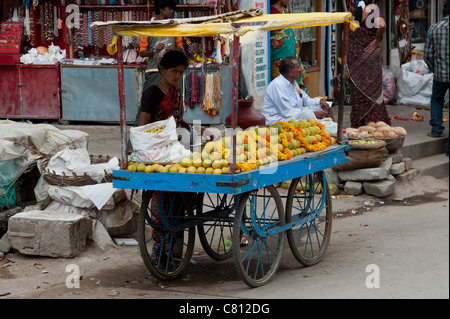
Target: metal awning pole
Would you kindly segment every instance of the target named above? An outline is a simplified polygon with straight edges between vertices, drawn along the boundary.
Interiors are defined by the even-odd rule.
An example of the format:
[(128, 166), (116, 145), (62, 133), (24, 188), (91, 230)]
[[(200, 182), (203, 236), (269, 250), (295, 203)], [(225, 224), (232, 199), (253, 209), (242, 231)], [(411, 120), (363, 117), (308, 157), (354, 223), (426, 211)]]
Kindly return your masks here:
[(340, 77), (339, 99), (338, 114), (338, 119), (337, 142), (342, 144), (343, 123), (344, 111), (345, 93), (346, 89), (345, 84), (346, 73), (347, 61), (348, 43), (349, 29), (349, 23), (344, 23), (343, 42), (342, 47), (341, 60), (342, 58)]
[(122, 167), (123, 169), (127, 168), (127, 162), (128, 164), (127, 155), (127, 141), (126, 118), (125, 100), (124, 91), (124, 72), (123, 53), (122, 40), (122, 36), (119, 36), (117, 45), (118, 53), (117, 59), (118, 61), (118, 82), (119, 90), (120, 112), (121, 138), (122, 144)]
[(239, 55), (240, 39), (238, 36), (234, 36), (233, 47), (232, 72), (232, 104), (231, 115), (232, 137), (231, 143), (232, 145), (232, 157), (231, 170), (230, 170), (233, 175), (236, 171), (236, 148), (237, 118), (238, 110), (239, 88)]

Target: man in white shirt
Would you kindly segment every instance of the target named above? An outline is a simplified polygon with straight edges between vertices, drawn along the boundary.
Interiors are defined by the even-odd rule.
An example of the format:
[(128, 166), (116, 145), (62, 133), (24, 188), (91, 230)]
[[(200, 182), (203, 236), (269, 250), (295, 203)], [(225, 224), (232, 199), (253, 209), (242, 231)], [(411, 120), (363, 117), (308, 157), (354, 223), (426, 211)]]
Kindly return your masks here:
[(298, 86), (295, 79), (299, 77), (301, 72), (299, 62), (294, 58), (285, 58), (280, 65), (280, 73), (282, 74), (272, 81), (267, 88), (262, 113), (266, 118), (266, 125), (271, 125), (278, 121), (301, 120), (307, 120), (311, 118), (318, 119), (329, 117), (333, 119), (332, 109), (324, 99), (316, 98), (311, 98), (302, 90)]

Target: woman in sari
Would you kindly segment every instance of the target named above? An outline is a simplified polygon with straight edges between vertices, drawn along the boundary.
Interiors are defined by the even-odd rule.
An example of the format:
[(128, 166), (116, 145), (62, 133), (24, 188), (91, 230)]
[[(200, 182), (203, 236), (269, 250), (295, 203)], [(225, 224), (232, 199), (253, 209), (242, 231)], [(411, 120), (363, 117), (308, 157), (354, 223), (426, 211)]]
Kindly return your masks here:
[[(294, 30), (292, 29), (285, 29), (283, 30), (271, 32), (271, 79), (273, 80), (280, 75), (279, 67), (282, 60), (289, 57), (296, 57), (301, 67), (301, 73), (300, 77), (296, 79), (296, 81), (301, 89), (309, 94), (308, 87), (309, 79), (305, 70), (304, 69), (299, 57), (300, 51), (300, 47), (295, 37)], [(281, 14), (288, 13), (287, 6), (291, 0), (270, 0), (270, 14)]]
[(169, 51), (162, 58), (158, 67), (161, 77), (159, 81), (145, 90), (142, 95), (140, 116), (138, 125), (140, 126), (158, 121), (165, 120), (173, 116), (176, 122), (178, 127), (183, 127), (188, 129), (189, 125), (183, 119), (182, 93), (179, 87), (179, 83), (188, 64), (188, 59), (183, 53), (176, 51)]
[[(182, 95), (179, 87), (179, 83), (185, 70), (188, 66), (188, 59), (182, 52), (175, 51), (168, 51), (162, 58), (159, 65), (159, 71), (161, 75), (161, 79), (155, 84), (146, 89), (142, 94), (141, 109), (138, 126), (140, 126), (167, 119), (173, 116), (178, 127), (189, 129), (189, 124), (183, 120), (183, 116)], [(153, 229), (152, 238), (154, 242), (152, 257), (155, 266), (160, 267), (170, 262), (170, 267), (174, 268), (178, 267), (178, 262), (183, 253), (183, 231), (178, 232), (175, 237), (171, 238), (169, 246), (166, 232)], [(168, 212), (174, 209), (180, 214), (183, 210), (181, 198), (172, 199), (176, 196), (180, 196), (175, 193), (157, 191), (153, 195), (151, 202), (151, 219), (154, 224), (158, 225), (162, 225), (160, 214), (164, 212)], [(175, 202), (175, 207), (169, 206)]]
[(382, 60), (380, 42), (386, 29), (385, 20), (381, 17), (379, 8), (376, 0), (360, 0), (356, 8), (353, 13), (355, 19), (360, 23), (360, 27), (354, 31), (350, 31), (349, 38), (348, 61), (350, 78), (351, 100), (352, 108), (350, 118), (352, 127), (357, 128), (365, 125), (370, 122), (375, 122), (382, 121), (390, 125), (390, 122), (384, 101), (382, 83)]

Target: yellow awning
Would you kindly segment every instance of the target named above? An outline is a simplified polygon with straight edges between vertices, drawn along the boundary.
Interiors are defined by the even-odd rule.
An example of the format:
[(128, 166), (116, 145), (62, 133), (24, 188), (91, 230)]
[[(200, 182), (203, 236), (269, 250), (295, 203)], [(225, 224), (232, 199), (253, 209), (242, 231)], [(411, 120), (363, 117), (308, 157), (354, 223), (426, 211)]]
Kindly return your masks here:
[(270, 31), (291, 28), (301, 28), (319, 26), (325, 26), (342, 23), (356, 23), (353, 19), (351, 13), (334, 13), (314, 12), (312, 13), (284, 14), (273, 14), (239, 18), (232, 21), (220, 22), (192, 23), (196, 20), (192, 18), (190, 23), (178, 23), (177, 19), (170, 20), (170, 23), (164, 24), (123, 22), (119, 23), (94, 23), (90, 26), (103, 27), (112, 26), (113, 31), (116, 35), (125, 36), (163, 37), (164, 36), (182, 36), (193, 37), (219, 35), (220, 34), (226, 35), (233, 34), (237, 36), (241, 36), (250, 31)]

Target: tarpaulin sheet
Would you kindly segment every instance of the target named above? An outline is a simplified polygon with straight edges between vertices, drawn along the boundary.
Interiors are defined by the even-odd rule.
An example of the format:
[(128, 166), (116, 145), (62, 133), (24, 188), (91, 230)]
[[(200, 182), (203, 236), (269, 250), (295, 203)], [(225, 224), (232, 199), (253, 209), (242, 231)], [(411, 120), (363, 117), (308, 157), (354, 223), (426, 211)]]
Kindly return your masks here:
[(230, 34), (241, 36), (250, 31), (267, 31), (278, 30), (288, 28), (301, 28), (319, 26), (326, 26), (339, 23), (353, 23), (353, 19), (351, 13), (333, 13), (315, 12), (313, 13), (283, 14), (260, 15), (233, 19), (226, 19), (226, 22), (203, 22), (197, 23), (195, 18), (187, 20), (183, 19), (160, 20), (159, 24), (142, 22), (137, 23), (129, 22), (121, 22), (120, 24), (112, 22), (96, 22), (90, 25), (96, 27), (103, 27), (112, 26), (113, 32), (118, 35), (122, 36), (149, 37), (176, 36), (190, 36), (194, 37), (203, 36), (208, 36), (221, 34), (225, 35)]

